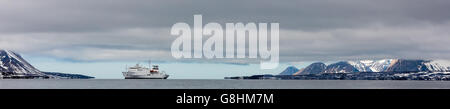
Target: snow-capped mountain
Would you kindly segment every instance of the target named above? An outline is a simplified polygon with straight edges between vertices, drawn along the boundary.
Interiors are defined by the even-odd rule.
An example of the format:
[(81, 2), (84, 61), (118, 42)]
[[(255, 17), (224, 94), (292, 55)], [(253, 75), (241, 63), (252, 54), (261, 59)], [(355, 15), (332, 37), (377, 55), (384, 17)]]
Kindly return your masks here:
[(46, 75), (34, 67), (26, 61), (18, 54), (14, 52), (7, 50), (0, 50), (0, 72), (9, 73), (13, 73), (17, 75)]
[(322, 72), (325, 73), (351, 73), (358, 72), (358, 69), (357, 69), (348, 62), (342, 61), (340, 62), (328, 65), (324, 71)]
[(382, 72), (386, 70), (393, 62), (396, 62), (396, 59), (384, 59), (380, 60), (370, 60), (352, 61), (347, 61), (356, 68), (360, 72)]
[(448, 68), (448, 67), (443, 66), (436, 62), (431, 60), (411, 60), (397, 59), (399, 60), (395, 60), (395, 61), (389, 68), (384, 71), (387, 72), (448, 72), (450, 71)]
[(19, 55), (19, 54), (9, 50), (0, 50), (0, 78), (54, 78), (63, 79), (61, 78), (70, 79), (86, 79), (95, 78), (93, 77), (77, 74), (70, 74), (54, 72), (43, 72), (37, 69), (30, 64)]
[(381, 60), (371, 60), (353, 61), (349, 61), (349, 64), (350, 63), (361, 72), (446, 72), (450, 70), (447, 66), (443, 66), (438, 63), (434, 61), (428, 60), (417, 60), (397, 59), (385, 59)]

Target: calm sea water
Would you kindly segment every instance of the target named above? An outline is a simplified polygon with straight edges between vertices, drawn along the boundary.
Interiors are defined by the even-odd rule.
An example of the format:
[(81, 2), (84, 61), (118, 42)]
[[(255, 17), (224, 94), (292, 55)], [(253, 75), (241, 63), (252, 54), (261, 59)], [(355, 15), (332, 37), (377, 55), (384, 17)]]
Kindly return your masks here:
[(0, 79), (0, 89), (450, 89), (450, 81), (388, 81), (366, 80), (195, 80), (179, 79), (157, 80), (136, 80), (114, 79), (108, 79), (70, 80), (26, 80)]

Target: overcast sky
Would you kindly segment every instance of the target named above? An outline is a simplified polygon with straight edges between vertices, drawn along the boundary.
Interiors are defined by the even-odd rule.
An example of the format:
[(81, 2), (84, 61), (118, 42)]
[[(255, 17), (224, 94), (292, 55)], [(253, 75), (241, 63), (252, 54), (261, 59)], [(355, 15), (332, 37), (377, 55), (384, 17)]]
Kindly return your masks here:
[(208, 22), (231, 23), (239, 22), (280, 23), (280, 57), (282, 62), (351, 60), (358, 59), (405, 58), (418, 59), (450, 59), (450, 48), (448, 44), (450, 40), (450, 0), (298, 0), (294, 1), (254, 0), (225, 0), (221, 1), (205, 0), (174, 0), (170, 2), (166, 0), (17, 0), (0, 0), (0, 48), (12, 50), (31, 57), (35, 56), (48, 57), (74, 61), (112, 61), (152, 59), (163, 61), (175, 61), (170, 54), (170, 47), (176, 36), (169, 35), (171, 26), (178, 22), (185, 22), (193, 26), (193, 14), (202, 14), (204, 24)]

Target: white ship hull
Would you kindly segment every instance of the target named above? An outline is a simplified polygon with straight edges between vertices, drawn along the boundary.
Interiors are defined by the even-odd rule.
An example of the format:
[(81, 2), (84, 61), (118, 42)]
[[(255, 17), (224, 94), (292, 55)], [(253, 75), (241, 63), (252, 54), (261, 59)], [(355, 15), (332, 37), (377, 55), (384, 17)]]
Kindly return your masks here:
[(139, 75), (131, 75), (129, 74), (134, 72), (123, 72), (124, 74), (125, 79), (166, 79), (170, 76), (169, 75), (161, 74), (155, 74)]
[(156, 65), (154, 65), (152, 69), (151, 69), (144, 67), (143, 67), (138, 64), (137, 65), (133, 67), (129, 67), (127, 72), (122, 72), (125, 79), (166, 79), (170, 76), (166, 74), (164, 73), (166, 72), (162, 71), (160, 73), (158, 66)]

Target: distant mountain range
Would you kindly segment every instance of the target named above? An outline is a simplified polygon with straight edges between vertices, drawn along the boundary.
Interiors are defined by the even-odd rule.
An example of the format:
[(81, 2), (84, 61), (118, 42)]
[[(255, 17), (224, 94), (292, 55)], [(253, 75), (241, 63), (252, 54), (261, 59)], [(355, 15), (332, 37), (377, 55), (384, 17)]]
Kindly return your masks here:
[(297, 71), (292, 69), (296, 68), (292, 66), (283, 71), (280, 75), (300, 75), (313, 74), (336, 73), (346, 73), (369, 72), (381, 72), (400, 73), (423, 72), (450, 72), (450, 67), (446, 66), (442, 66), (442, 65), (434, 61), (430, 60), (419, 60), (397, 59), (383, 59), (381, 60), (372, 60), (350, 61), (342, 61), (328, 65), (321, 62), (313, 63), (308, 66)]
[(30, 64), (25, 60), (18, 54), (12, 51), (8, 50), (0, 50), (0, 73), (1, 73), (0, 77), (3, 78), (59, 78), (80, 79), (85, 79), (94, 78), (94, 77), (76, 74), (71, 74), (52, 72), (43, 72), (37, 69)]

